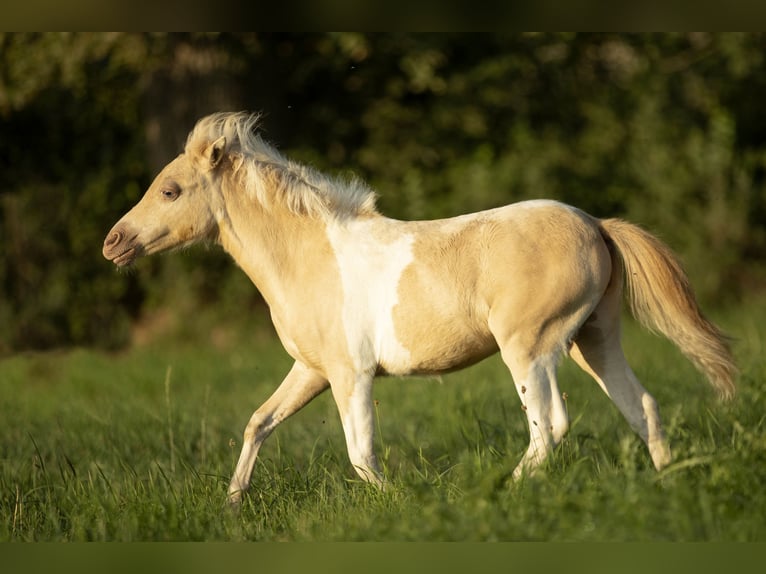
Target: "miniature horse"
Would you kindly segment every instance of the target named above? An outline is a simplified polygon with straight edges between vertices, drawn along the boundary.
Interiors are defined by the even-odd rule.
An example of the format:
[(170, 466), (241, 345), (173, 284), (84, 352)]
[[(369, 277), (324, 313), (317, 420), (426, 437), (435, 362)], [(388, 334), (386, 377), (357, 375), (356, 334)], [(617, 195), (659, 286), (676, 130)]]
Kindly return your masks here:
[(557, 364), (566, 352), (597, 382), (646, 444), (655, 468), (662, 469), (672, 459), (655, 402), (628, 366), (620, 343), (620, 315), (625, 281), (633, 314), (641, 323), (671, 339), (725, 397), (733, 395), (736, 369), (724, 337), (701, 313), (686, 276), (669, 248), (641, 228), (617, 219), (599, 220), (576, 208), (553, 201), (535, 200), (444, 220), (408, 222), (386, 218), (375, 209), (375, 194), (359, 181), (334, 179), (283, 157), (256, 133), (257, 116), (241, 113), (219, 113), (201, 119), (189, 135), (184, 152), (162, 169), (144, 196), (107, 234), (102, 254), (121, 267), (141, 257), (205, 239), (220, 244), (252, 280), (268, 304), (278, 336), (295, 363), (273, 395), (252, 415), (244, 434), (244, 443), (228, 493), (235, 505), (249, 485), (258, 450), (275, 427), (329, 387), (340, 414), (351, 462), (362, 479), (381, 486), (383, 480), (373, 449), (373, 380), (376, 375), (437, 374), (465, 367), (499, 351), (526, 407), (530, 433), (529, 447), (513, 473), (516, 477), (542, 463), (568, 430), (568, 417), (556, 380)]

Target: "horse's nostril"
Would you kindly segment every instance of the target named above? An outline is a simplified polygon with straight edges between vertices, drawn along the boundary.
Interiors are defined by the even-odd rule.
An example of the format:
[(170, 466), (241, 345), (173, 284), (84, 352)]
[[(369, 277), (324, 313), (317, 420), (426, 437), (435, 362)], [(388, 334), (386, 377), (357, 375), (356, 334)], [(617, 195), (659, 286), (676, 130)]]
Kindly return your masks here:
[(107, 237), (105, 242), (105, 246), (110, 247), (118, 244), (123, 240), (124, 234), (119, 231), (115, 231)]

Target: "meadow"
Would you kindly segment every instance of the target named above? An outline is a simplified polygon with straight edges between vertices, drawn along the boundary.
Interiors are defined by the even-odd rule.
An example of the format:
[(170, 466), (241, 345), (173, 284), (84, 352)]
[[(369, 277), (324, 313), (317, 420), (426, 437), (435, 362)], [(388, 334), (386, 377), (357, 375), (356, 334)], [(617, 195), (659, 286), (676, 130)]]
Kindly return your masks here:
[(675, 459), (661, 474), (654, 470), (644, 446), (597, 386), (566, 359), (560, 368), (559, 379), (572, 422), (570, 433), (540, 474), (512, 483), (508, 477), (527, 445), (526, 421), (504, 365), (495, 357), (469, 369), (437, 379), (380, 379), (376, 384), (377, 450), (390, 484), (383, 492), (358, 481), (348, 461), (340, 423), (330, 393), (325, 393), (280, 427), (265, 444), (253, 475), (253, 487), (238, 514), (226, 508), (226, 490), (241, 444), (241, 433), (252, 411), (272, 392), (292, 363), (268, 329), (262, 326), (223, 337), (158, 337), (116, 355), (84, 349), (10, 356), (0, 361), (0, 541), (766, 541), (766, 425), (764, 421), (766, 305), (755, 301), (712, 315), (731, 335), (741, 370), (738, 397), (730, 404), (719, 403), (703, 379), (669, 343), (625, 322), (625, 350), (639, 377), (658, 400)]

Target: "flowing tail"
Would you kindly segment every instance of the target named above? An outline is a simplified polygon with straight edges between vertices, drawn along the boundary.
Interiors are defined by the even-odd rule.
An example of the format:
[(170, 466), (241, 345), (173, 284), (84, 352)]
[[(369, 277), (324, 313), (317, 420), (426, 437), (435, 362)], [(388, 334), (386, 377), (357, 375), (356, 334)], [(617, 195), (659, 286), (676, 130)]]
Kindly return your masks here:
[(600, 221), (602, 233), (612, 244), (623, 262), (631, 311), (638, 321), (651, 330), (661, 333), (677, 345), (684, 355), (704, 374), (724, 399), (731, 399), (736, 391), (734, 381), (737, 371), (727, 340), (718, 327), (705, 318), (700, 309), (688, 279), (679, 262), (668, 246), (652, 235), (639, 227), (619, 219), (608, 219)]

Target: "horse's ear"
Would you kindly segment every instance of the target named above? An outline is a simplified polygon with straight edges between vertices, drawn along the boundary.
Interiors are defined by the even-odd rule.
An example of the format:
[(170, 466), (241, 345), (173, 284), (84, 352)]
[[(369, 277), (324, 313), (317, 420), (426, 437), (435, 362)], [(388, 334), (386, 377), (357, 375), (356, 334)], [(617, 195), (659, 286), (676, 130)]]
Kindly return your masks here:
[(226, 144), (226, 140), (225, 136), (222, 136), (210, 144), (204, 153), (205, 159), (207, 160), (209, 169), (213, 169), (218, 166), (224, 155)]

